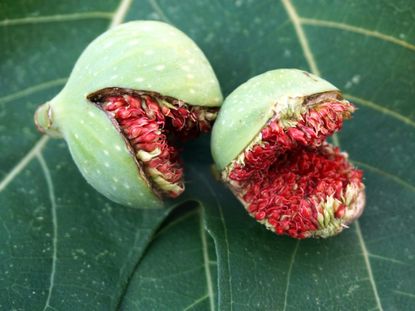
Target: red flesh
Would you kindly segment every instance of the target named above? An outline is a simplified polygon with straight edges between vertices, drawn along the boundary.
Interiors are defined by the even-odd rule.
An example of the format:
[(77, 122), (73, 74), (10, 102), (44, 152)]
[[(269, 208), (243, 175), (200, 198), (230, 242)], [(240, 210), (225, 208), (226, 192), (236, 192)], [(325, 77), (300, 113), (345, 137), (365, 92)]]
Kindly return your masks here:
[(202, 132), (208, 132), (211, 127), (211, 123), (205, 115), (208, 110), (195, 106), (189, 106), (180, 101), (168, 102), (168, 104), (160, 104), (159, 99), (154, 96), (145, 94), (138, 96), (134, 96), (128, 95), (107, 97), (102, 105), (103, 109), (109, 113), (119, 124), (124, 134), (136, 152), (143, 151), (150, 153), (155, 151), (159, 151), (158, 155), (146, 161), (140, 160), (144, 171), (149, 178), (151, 169), (156, 169), (167, 182), (179, 186), (180, 190), (176, 191), (166, 191), (154, 184), (158, 191), (167, 196), (172, 198), (176, 197), (182, 193), (184, 189), (183, 178), (183, 170), (179, 155), (179, 148), (173, 144), (178, 140), (183, 141), (197, 136)]
[[(257, 144), (244, 153), (244, 165), (236, 164), (228, 176), (232, 183), (232, 187), (247, 206), (247, 210), (259, 221), (267, 220), (277, 234), (287, 234), (296, 238), (303, 238), (318, 229), (317, 210), (319, 204), (331, 195), (335, 198), (340, 200), (348, 184), (353, 183), (361, 186), (362, 172), (353, 168), (339, 150), (325, 143), (325, 139), (341, 128), (344, 118), (349, 118), (354, 108), (350, 103), (343, 101), (331, 100), (320, 104), (302, 115), (302, 119), (294, 127), (283, 129), (277, 120), (271, 120), (267, 126), (261, 130), (262, 143)], [(335, 217), (343, 217), (346, 206), (340, 206), (335, 213)]]

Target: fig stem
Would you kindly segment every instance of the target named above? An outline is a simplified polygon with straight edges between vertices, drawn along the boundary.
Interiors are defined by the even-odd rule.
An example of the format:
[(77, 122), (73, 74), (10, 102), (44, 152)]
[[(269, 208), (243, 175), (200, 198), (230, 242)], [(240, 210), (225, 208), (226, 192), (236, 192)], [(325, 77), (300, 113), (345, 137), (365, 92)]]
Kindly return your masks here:
[(38, 107), (34, 115), (34, 120), (36, 127), (40, 133), (56, 138), (62, 138), (62, 134), (60, 132), (57, 128), (53, 126), (53, 111), (51, 106), (48, 102)]

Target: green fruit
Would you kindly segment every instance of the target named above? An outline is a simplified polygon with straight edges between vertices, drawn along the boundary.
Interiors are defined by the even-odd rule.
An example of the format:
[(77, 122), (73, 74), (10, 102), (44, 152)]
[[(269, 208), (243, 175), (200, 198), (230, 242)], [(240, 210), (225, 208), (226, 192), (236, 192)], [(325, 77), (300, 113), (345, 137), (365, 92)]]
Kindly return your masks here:
[(163, 205), (159, 194), (155, 190), (153, 181), (146, 174), (131, 145), (114, 120), (97, 104), (89, 101), (91, 94), (99, 94), (101, 90), (116, 89), (122, 99), (124, 89), (131, 93), (135, 90), (156, 95), (159, 100), (167, 105), (166, 98), (172, 98), (187, 107), (199, 106), (201, 110), (219, 106), (223, 100), (216, 76), (203, 53), (192, 40), (179, 30), (164, 23), (152, 21), (134, 21), (112, 28), (94, 40), (80, 56), (65, 86), (58, 95), (39, 108), (35, 116), (36, 126), (43, 132), (52, 136), (61, 136), (66, 140), (73, 158), (85, 179), (96, 189), (110, 199), (124, 205), (146, 208), (159, 207)]
[(281, 69), (267, 72), (251, 79), (240, 86), (226, 98), (213, 128), (211, 146), (213, 157), (222, 179), (241, 202), (249, 214), (268, 229), (278, 234), (286, 234), (296, 238), (319, 237), (329, 237), (339, 233), (362, 214), (365, 201), (365, 195), (361, 171), (354, 168), (347, 158), (347, 154), (326, 142), (326, 138), (342, 128), (343, 121), (350, 118), (355, 109), (353, 105), (343, 98), (339, 90), (327, 81), (306, 72), (294, 69)]

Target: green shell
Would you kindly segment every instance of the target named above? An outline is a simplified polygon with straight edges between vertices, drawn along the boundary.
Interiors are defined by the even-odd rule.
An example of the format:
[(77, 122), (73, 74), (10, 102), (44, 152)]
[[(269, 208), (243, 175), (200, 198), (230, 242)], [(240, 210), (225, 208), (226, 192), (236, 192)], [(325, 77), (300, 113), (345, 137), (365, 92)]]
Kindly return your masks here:
[(222, 101), (221, 91), (216, 77), (208, 61), (202, 52), (192, 40), (179, 30), (167, 24), (153, 21), (134, 21), (112, 28), (93, 41), (79, 58), (63, 90), (54, 98), (38, 110), (37, 115), (44, 116), (50, 104), (52, 123), (50, 127), (44, 117), (38, 117), (37, 125), (46, 132), (52, 134), (59, 132), (66, 140), (72, 155), (82, 174), (91, 185), (111, 200), (125, 205), (143, 208), (159, 207), (163, 204), (150, 188), (146, 180), (142, 178), (131, 151), (122, 136), (104, 112), (86, 99), (88, 95), (104, 88), (115, 87), (152, 91), (182, 100), (192, 105), (205, 106), (219, 106)]
[[(211, 149), (214, 160), (219, 170), (223, 170), (230, 163), (237, 158), (257, 135), (275, 113), (283, 114), (287, 108), (287, 102), (296, 102), (300, 107), (302, 103), (301, 99), (311, 95), (331, 91), (337, 91), (337, 88), (328, 82), (307, 72), (295, 69), (279, 69), (266, 72), (251, 79), (240, 86), (229, 95), (225, 100), (219, 112), (219, 114), (212, 131)], [(290, 109), (294, 109), (291, 105)]]

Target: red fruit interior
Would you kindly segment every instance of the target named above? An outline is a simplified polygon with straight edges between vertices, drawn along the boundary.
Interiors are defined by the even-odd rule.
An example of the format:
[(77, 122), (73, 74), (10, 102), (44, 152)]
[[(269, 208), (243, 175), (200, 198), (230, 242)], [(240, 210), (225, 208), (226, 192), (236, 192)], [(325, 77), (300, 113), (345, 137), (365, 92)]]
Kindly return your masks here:
[[(169, 98), (159, 98), (153, 94), (140, 93), (136, 94), (132, 93), (127, 95), (109, 96), (104, 99), (100, 99), (102, 108), (110, 114), (118, 123), (135, 152), (147, 176), (157, 190), (168, 197), (176, 197), (184, 191), (183, 176), (183, 168), (180, 160), (178, 142), (187, 140), (196, 137), (202, 132), (210, 131), (212, 118), (215, 109), (205, 109), (195, 106), (190, 106), (180, 101)], [(166, 183), (175, 185), (174, 189), (162, 186)], [(145, 151), (145, 156), (141, 153)]]
[[(227, 177), (232, 181), (233, 188), (240, 194), (240, 198), (246, 203), (248, 211), (259, 221), (266, 220), (275, 230), (279, 234), (287, 234), (296, 238), (305, 238), (309, 233), (318, 229), (317, 212), (316, 206), (330, 195), (339, 200), (347, 185), (351, 183), (361, 184), (362, 172), (353, 168), (338, 149), (326, 143), (325, 139), (341, 128), (345, 118), (349, 118), (354, 109), (353, 104), (332, 98), (314, 105), (305, 113), (295, 127), (283, 129), (277, 120), (271, 120), (261, 132), (262, 142), (244, 153), (244, 165), (236, 164)], [(346, 206), (340, 206), (335, 213), (335, 217), (343, 217)]]

